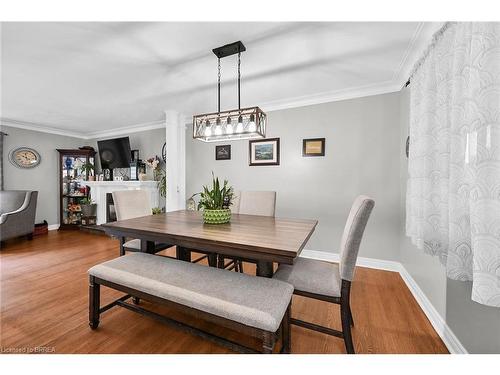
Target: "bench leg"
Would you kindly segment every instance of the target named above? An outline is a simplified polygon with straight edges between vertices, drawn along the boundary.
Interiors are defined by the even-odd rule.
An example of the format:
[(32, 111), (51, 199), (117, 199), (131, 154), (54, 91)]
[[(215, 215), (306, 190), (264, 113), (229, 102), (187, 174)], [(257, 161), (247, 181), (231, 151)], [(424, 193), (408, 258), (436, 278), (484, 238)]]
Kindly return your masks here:
[(123, 245), (124, 245), (126, 238), (122, 236), (121, 238), (120, 236), (120, 250), (119, 255), (121, 256), (125, 255), (125, 250)]
[(95, 278), (93, 276), (89, 276), (89, 325), (92, 329), (96, 329), (99, 324), (99, 320), (100, 312), (99, 314), (100, 306), (100, 285), (95, 282)]
[(283, 353), (287, 353), (290, 354), (291, 352), (291, 321), (290, 323), (291, 317), (291, 301), (284, 316), (282, 324), (282, 339)]
[(272, 354), (273, 352), (275, 339), (274, 341), (274, 334), (270, 332), (266, 331), (263, 332), (262, 352), (264, 354)]
[(208, 257), (208, 262), (210, 267), (217, 267), (218, 259), (216, 258), (218, 258), (216, 253), (211, 253), (207, 255)]

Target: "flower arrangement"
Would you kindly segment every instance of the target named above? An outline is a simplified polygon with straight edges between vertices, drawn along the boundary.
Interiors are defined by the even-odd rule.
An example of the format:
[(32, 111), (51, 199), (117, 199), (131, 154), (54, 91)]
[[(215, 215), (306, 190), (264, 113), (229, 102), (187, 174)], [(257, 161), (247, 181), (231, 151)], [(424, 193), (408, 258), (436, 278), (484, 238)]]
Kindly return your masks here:
[(157, 186), (159, 190), (160, 196), (166, 198), (166, 171), (160, 167), (161, 160), (156, 154), (155, 156), (147, 159), (146, 161), (146, 165), (153, 170), (154, 180), (157, 181)]

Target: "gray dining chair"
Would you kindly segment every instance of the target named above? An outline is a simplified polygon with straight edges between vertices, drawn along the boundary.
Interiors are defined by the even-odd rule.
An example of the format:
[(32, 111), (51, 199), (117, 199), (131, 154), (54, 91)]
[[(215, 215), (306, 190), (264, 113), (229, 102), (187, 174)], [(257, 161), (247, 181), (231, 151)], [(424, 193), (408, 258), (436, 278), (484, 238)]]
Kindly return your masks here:
[(294, 286), (294, 294), (332, 303), (339, 304), (340, 308), (342, 327), (342, 331), (336, 330), (301, 320), (292, 318), (290, 323), (309, 329), (338, 337), (343, 338), (347, 353), (355, 354), (350, 325), (355, 326), (350, 306), (350, 290), (355, 271), (355, 267), (360, 245), (366, 225), (374, 205), (374, 200), (366, 196), (359, 196), (355, 200), (351, 208), (344, 230), (340, 245), (340, 263), (334, 263), (298, 257), (294, 265), (280, 265), (273, 278), (288, 282)]
[[(113, 199), (117, 220), (125, 220), (139, 217), (152, 215), (152, 210), (150, 198), (150, 194), (144, 190), (126, 190), (122, 191), (116, 191), (112, 192)], [(120, 256), (125, 254), (126, 251), (135, 252), (141, 251), (141, 239), (127, 239), (123, 237), (120, 240)], [(172, 246), (167, 244), (157, 243), (156, 242), (154, 251), (157, 252)]]
[[(232, 213), (262, 216), (266, 216), (275, 217), (276, 191), (235, 191), (235, 198), (230, 208), (231, 208)], [(219, 254), (218, 259), (218, 267), (243, 273), (243, 259), (237, 258), (233, 258), (226, 264), (226, 257)]]

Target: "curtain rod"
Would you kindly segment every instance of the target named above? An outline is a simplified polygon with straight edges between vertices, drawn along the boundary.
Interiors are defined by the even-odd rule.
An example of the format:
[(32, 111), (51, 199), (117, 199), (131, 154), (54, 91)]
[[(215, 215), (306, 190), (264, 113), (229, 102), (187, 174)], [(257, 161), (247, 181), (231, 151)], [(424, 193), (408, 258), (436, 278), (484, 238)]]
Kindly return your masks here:
[(425, 50), (422, 55), (416, 62), (413, 67), (411, 72), (404, 86), (404, 87), (408, 87), (410, 84), (413, 76), (427, 58), (431, 50), (435, 47), (436, 43), (440, 40), (445, 31), (452, 25), (456, 24), (458, 22), (445, 22), (443, 26), (433, 34), (431, 41)]

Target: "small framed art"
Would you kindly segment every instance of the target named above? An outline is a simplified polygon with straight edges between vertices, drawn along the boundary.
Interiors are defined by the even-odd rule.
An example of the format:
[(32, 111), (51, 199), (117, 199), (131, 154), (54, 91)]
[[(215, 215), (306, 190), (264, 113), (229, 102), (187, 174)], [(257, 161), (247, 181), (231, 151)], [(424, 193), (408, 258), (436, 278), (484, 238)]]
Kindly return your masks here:
[(249, 140), (249, 166), (259, 166), (280, 165), (280, 138), (268, 138), (270, 139)]
[(221, 145), (215, 147), (215, 156), (216, 160), (230, 160), (231, 158), (231, 145)]
[(303, 151), (302, 156), (304, 157), (325, 156), (325, 138), (315, 138), (313, 139), (303, 139)]

